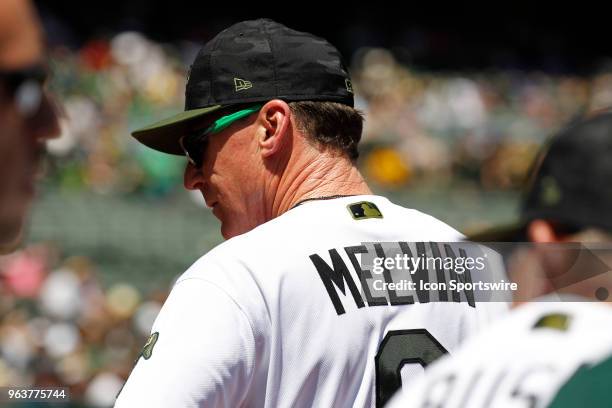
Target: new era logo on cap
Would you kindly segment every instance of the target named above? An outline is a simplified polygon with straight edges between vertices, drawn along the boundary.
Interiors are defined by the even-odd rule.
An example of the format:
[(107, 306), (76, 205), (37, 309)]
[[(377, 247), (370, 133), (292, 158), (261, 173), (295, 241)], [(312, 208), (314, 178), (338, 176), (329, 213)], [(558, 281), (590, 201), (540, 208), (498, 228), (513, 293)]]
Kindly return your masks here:
[(294, 30), (269, 19), (259, 19), (240, 22), (222, 31), (201, 47), (189, 70), (185, 92), (185, 111), (133, 132), (135, 138), (149, 147), (166, 153), (183, 155), (178, 139), (197, 119), (216, 111), (226, 106), (260, 102), (264, 103), (273, 99), (281, 99), (287, 102), (298, 101), (323, 101), (340, 103), (354, 107), (353, 87), (344, 61), (338, 50), (326, 40), (308, 33)]
[(243, 90), (249, 89), (252, 88), (252, 83), (249, 81), (242, 79), (238, 78), (234, 78), (235, 91), (237, 92)]
[(346, 80), (345, 78), (345, 84), (347, 92), (353, 94), (353, 91), (352, 84), (351, 80), (347, 78)]

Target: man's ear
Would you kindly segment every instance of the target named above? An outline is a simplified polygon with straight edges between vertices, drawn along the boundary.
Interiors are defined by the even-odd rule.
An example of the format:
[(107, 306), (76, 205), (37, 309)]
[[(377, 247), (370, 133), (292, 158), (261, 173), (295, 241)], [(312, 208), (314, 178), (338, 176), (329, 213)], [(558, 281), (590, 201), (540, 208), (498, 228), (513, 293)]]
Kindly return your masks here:
[(538, 261), (546, 279), (550, 281), (549, 290), (555, 289), (554, 280), (558, 277), (564, 274), (575, 264), (578, 252), (570, 248), (562, 249), (552, 249), (548, 244), (562, 242), (563, 238), (556, 233), (553, 226), (547, 220), (537, 219), (530, 222), (527, 229), (528, 239), (532, 242), (536, 244), (533, 249), (538, 258)]
[(257, 136), (262, 157), (267, 158), (272, 156), (280, 150), (287, 142), (287, 138), (290, 137), (289, 132), (291, 125), (291, 111), (289, 105), (281, 100), (275, 99), (266, 103), (260, 110), (258, 118), (259, 128)]
[(548, 243), (560, 241), (554, 229), (550, 223), (544, 220), (537, 219), (530, 222), (527, 227), (527, 234), (529, 241), (537, 243)]

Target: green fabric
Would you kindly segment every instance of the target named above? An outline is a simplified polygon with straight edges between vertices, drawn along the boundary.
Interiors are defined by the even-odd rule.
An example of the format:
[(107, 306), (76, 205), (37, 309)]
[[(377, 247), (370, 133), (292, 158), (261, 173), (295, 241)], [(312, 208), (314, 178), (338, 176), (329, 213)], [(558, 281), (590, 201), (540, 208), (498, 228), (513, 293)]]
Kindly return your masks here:
[(556, 395), (549, 408), (566, 408), (587, 407), (592, 408), (612, 406), (612, 389), (611, 385), (612, 377), (612, 358), (608, 358), (607, 360), (593, 367), (582, 367), (566, 382)]
[(244, 118), (261, 109), (262, 105), (257, 105), (252, 107), (238, 111), (228, 115), (222, 117), (215, 121), (203, 134), (212, 134), (217, 133), (228, 127), (233, 123), (240, 119)]

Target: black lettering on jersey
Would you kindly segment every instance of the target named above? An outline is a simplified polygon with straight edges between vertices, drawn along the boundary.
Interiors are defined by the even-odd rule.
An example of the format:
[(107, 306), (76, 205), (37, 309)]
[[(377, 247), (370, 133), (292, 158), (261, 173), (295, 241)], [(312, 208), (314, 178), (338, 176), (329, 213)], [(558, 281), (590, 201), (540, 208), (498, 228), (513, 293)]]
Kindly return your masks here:
[[(471, 276), (471, 269), (466, 266), (465, 270), (462, 274), (458, 274), (461, 282), (466, 283), (473, 283)], [(465, 295), (469, 305), (475, 307), (475, 301), (474, 292), (471, 290), (464, 290)], [(459, 253), (461, 258), (466, 259), (468, 258), (467, 252), (463, 248), (459, 248)]]
[[(366, 306), (375, 306), (401, 305), (432, 302), (431, 293), (421, 283), (429, 283), (434, 279), (439, 283), (447, 283), (451, 279), (463, 283), (472, 283), (471, 269), (464, 265), (464, 273), (458, 273), (453, 269), (454, 261), (458, 258), (450, 244), (415, 242), (416, 251), (414, 255), (407, 242), (401, 241), (397, 243), (401, 252), (408, 257), (423, 260), (428, 258), (426, 246), (430, 246), (432, 256), (436, 259), (446, 258), (451, 266), (447, 266), (447, 262), (425, 262), (416, 262), (416, 270), (410, 272), (410, 278), (415, 284), (414, 290), (417, 294), (399, 295), (397, 291), (387, 287), (385, 291), (389, 295), (377, 296), (370, 284), (373, 278), (371, 270), (363, 268), (358, 259), (357, 254), (365, 254), (369, 253), (367, 245), (350, 246), (343, 248), (349, 259), (357, 276), (361, 289), (357, 285), (348, 266), (340, 255), (338, 249), (333, 248), (328, 250), (331, 261), (331, 267), (319, 254), (313, 254), (309, 256), (322, 281), (338, 315), (344, 314), (345, 310), (337, 290), (346, 297), (345, 281), (358, 308)], [(449, 297), (447, 285), (439, 285), (437, 291), (437, 301), (462, 303), (462, 294), (452, 289)], [(463, 288), (463, 294), (469, 306), (475, 307), (475, 296), (473, 290)], [(378, 258), (387, 259), (384, 248), (383, 243), (374, 243), (374, 250)], [(381, 265), (383, 269), (383, 277), (386, 284), (393, 283), (392, 271)], [(464, 260), (468, 258), (466, 250), (458, 247), (459, 257)]]
[(340, 290), (342, 294), (346, 296), (344, 282), (346, 282), (358, 308), (361, 308), (365, 306), (364, 302), (352, 277), (351, 276), (347, 267), (336, 249), (330, 249), (329, 252), (333, 266), (331, 267), (317, 254), (309, 255), (324, 285), (338, 315), (344, 314), (345, 310), (339, 297), (336, 288)]
[[(430, 282), (429, 275), (429, 270), (422, 268), (419, 264), (419, 266), (412, 276), (412, 280), (416, 283), (416, 290), (417, 296), (419, 303), (429, 303), (430, 299), (429, 291), (425, 290), (419, 288), (420, 286), (418, 282), (422, 281), (426, 282)], [(409, 257), (413, 258), (412, 252), (409, 247), (407, 242), (399, 242), (400, 250)], [(425, 247), (424, 243), (420, 242), (416, 243), (417, 249), (417, 257), (426, 257)]]
[[(454, 271), (453, 269), (449, 269), (450, 278), (463, 283), (472, 283), (471, 273), (470, 269), (466, 267), (464, 272), (459, 274)], [(473, 290), (466, 289), (465, 288), (463, 292), (466, 297), (469, 306), (475, 307), (475, 300)], [(446, 256), (449, 258), (457, 258), (456, 254), (455, 254), (450, 245), (446, 244), (444, 245)], [(460, 293), (454, 290), (452, 294), (454, 302), (461, 302)], [(459, 247), (459, 256), (463, 258), (463, 259), (467, 258), (467, 254), (465, 250)]]
[(366, 247), (362, 245), (359, 246), (345, 247), (345, 250), (358, 276), (367, 301), (369, 306), (377, 306), (388, 305), (387, 299), (384, 297), (376, 297), (371, 294), (367, 279), (372, 279), (371, 271), (362, 268), (357, 259), (356, 254), (361, 253), (369, 253)]
[[(442, 282), (447, 283), (445, 273), (443, 268), (439, 263), (435, 263), (437, 282), (442, 283)], [(441, 252), (439, 248), (437, 243), (433, 242), (430, 242), (430, 246), (432, 253), (433, 258), (442, 258)], [(438, 299), (444, 302), (448, 301), (448, 294), (447, 290), (440, 288), (438, 291)]]
[[(409, 295), (405, 296), (398, 296), (396, 291), (388, 288), (389, 300), (391, 305), (395, 305), (414, 304), (414, 297)], [(384, 251), (381, 244), (374, 244), (374, 246), (377, 257), (382, 258), (386, 258)], [(393, 281), (391, 276), (391, 272), (383, 266), (384, 271), (383, 276), (386, 283), (392, 283)]]
[[(529, 368), (518, 377), (518, 381), (515, 386), (510, 388), (512, 390), (510, 395), (514, 399), (521, 400), (525, 402), (524, 406), (533, 407), (543, 406), (541, 403), (545, 396), (541, 391), (540, 393), (528, 386), (534, 383), (534, 377), (542, 381), (543, 378), (553, 378), (558, 377), (558, 368), (553, 364), (540, 364)], [(508, 389), (508, 387), (504, 387), (504, 389)]]
[[(473, 283), (473, 278), (472, 280), (471, 274), (472, 268), (470, 268), (466, 265), (463, 266), (465, 270), (462, 274), (458, 274), (459, 280), (463, 283)], [(475, 300), (475, 296), (473, 290), (464, 290), (464, 294), (465, 294), (468, 305), (475, 308), (476, 306)], [(459, 247), (459, 253), (461, 258), (466, 259), (469, 257), (465, 249)]]
[(383, 407), (389, 400), (401, 387), (401, 368), (406, 364), (416, 363), (425, 368), (448, 351), (425, 329), (411, 329), (409, 330), (393, 330), (388, 332), (379, 346), (375, 359), (376, 379), (376, 407)]

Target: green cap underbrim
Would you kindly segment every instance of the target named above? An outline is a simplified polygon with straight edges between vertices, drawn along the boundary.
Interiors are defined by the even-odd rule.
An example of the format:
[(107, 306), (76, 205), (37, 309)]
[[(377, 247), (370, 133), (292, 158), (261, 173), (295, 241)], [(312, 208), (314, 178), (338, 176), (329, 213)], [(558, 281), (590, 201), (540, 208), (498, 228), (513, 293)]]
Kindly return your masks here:
[(184, 154), (180, 146), (179, 141), (180, 137), (184, 135), (190, 130), (189, 127), (194, 120), (223, 108), (222, 104), (208, 107), (185, 111), (140, 129), (135, 130), (130, 134), (141, 143), (155, 150), (169, 154), (180, 155)]
[(467, 240), (474, 242), (521, 242), (526, 240), (526, 229), (527, 223), (524, 221), (518, 221), (511, 224), (495, 227), (471, 234), (468, 233)]

